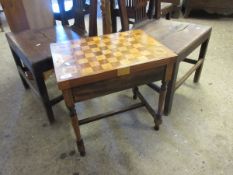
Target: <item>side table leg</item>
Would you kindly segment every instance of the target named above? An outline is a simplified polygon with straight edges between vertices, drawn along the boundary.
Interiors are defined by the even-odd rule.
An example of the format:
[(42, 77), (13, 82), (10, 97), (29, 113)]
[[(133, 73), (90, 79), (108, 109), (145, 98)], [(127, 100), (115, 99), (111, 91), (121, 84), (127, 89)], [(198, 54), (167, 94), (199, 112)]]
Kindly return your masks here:
[(34, 70), (34, 73), (35, 79), (39, 92), (41, 98), (45, 109), (47, 114), (48, 119), (51, 125), (54, 121), (55, 121), (53, 112), (52, 108), (52, 104), (50, 102), (48, 94), (46, 85), (45, 84), (43, 73), (44, 72), (39, 71), (39, 67), (38, 69)]
[(79, 125), (79, 123), (76, 112), (74, 105), (73, 107), (69, 108), (70, 110), (70, 115), (73, 129), (75, 133), (76, 139), (78, 150), (79, 151), (81, 156), (85, 156), (86, 152), (85, 153), (85, 148), (83, 140), (81, 137)]
[(174, 66), (173, 73), (172, 72), (172, 77), (171, 81), (169, 81), (167, 89), (166, 99), (165, 100), (164, 113), (165, 115), (169, 115), (171, 111), (173, 102), (174, 95), (176, 88), (175, 90), (176, 82), (179, 68), (179, 64), (181, 64), (177, 61)]
[(64, 100), (70, 112), (70, 116), (73, 129), (75, 133), (77, 146), (78, 150), (79, 151), (81, 156), (85, 156), (86, 152), (85, 153), (85, 148), (83, 140), (81, 137), (80, 129), (79, 124), (78, 118), (77, 115), (75, 108), (75, 105), (72, 94), (70, 90), (66, 90), (64, 91), (63, 92)]
[(166, 81), (162, 81), (162, 84), (160, 90), (159, 99), (158, 110), (156, 114), (156, 118), (154, 120), (155, 125), (154, 128), (155, 130), (159, 130), (159, 125), (162, 124), (162, 120), (163, 108), (165, 99), (167, 86), (167, 82)]
[[(198, 60), (199, 60), (203, 59), (204, 61), (206, 54), (207, 50), (209, 41), (209, 38), (208, 40), (204, 42), (201, 46), (201, 47)], [(196, 70), (194, 78), (194, 82), (197, 83), (199, 81), (201, 74), (204, 62), (203, 62), (200, 67)]]

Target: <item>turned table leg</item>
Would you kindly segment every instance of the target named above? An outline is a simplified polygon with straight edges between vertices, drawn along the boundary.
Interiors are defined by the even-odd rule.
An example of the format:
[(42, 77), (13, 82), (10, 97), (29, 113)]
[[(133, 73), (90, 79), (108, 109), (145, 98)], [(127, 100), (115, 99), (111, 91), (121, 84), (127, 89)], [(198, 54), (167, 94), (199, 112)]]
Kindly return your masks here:
[(159, 130), (159, 125), (162, 124), (162, 117), (164, 104), (166, 93), (167, 86), (167, 82), (166, 81), (162, 81), (162, 84), (160, 89), (159, 98), (158, 109), (156, 114), (156, 118), (154, 118), (154, 122), (155, 124), (154, 128), (155, 130)]
[(78, 118), (76, 113), (75, 106), (74, 106), (70, 108), (69, 106), (70, 112), (70, 114), (72, 126), (75, 133), (77, 146), (78, 150), (79, 151), (81, 156), (85, 156), (85, 148), (83, 140), (81, 137), (80, 131)]
[(75, 108), (75, 104), (73, 98), (71, 90), (65, 90), (67, 91), (63, 91), (63, 94), (65, 102), (67, 106), (70, 111), (70, 114), (71, 122), (76, 138), (77, 147), (79, 152), (81, 156), (85, 156), (86, 153), (85, 150), (84, 142), (83, 142), (80, 131), (79, 123), (77, 115)]

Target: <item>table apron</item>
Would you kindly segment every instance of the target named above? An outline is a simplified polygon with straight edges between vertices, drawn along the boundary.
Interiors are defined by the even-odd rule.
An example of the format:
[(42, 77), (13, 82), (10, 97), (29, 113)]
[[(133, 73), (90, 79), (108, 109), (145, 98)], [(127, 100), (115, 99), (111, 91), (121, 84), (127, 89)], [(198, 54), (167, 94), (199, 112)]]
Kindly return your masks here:
[(164, 68), (164, 66), (158, 68), (139, 72), (134, 74), (135, 75), (130, 75), (117, 77), (113, 79), (101, 81), (99, 82), (88, 84), (77, 87), (71, 89), (73, 98), (75, 102), (78, 102), (98, 97), (106, 95), (120, 91), (132, 88), (140, 85), (144, 85), (155, 81), (161, 80), (164, 78), (165, 74), (166, 66)]

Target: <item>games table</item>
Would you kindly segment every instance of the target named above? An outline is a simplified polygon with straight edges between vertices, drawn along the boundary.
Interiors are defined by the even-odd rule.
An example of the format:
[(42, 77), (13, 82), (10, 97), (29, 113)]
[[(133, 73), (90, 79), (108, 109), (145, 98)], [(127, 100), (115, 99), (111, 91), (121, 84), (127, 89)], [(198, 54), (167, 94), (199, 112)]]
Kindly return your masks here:
[[(134, 30), (125, 32), (106, 35), (95, 37), (85, 38), (78, 40), (74, 40), (62, 43), (57, 43), (51, 44), (51, 49), (56, 77), (59, 89), (62, 91), (65, 102), (70, 111), (71, 122), (76, 136), (77, 146), (81, 156), (85, 156), (85, 148), (80, 131), (80, 125), (84, 124), (115, 115), (124, 112), (141, 107), (145, 107), (152, 116), (154, 120), (155, 130), (159, 130), (159, 126), (162, 122), (162, 116), (164, 100), (166, 93), (166, 86), (171, 77), (173, 70), (173, 66), (176, 60), (177, 55), (141, 30)], [(141, 102), (124, 108), (117, 111), (113, 111), (80, 120), (78, 118), (75, 108), (75, 103), (101, 96), (124, 90), (129, 88), (133, 88), (134, 98), (139, 98)], [(153, 82), (161, 79), (162, 83), (159, 95), (159, 100), (157, 112), (152, 108), (140, 92), (138, 86)], [(160, 71), (164, 72), (162, 76)]]

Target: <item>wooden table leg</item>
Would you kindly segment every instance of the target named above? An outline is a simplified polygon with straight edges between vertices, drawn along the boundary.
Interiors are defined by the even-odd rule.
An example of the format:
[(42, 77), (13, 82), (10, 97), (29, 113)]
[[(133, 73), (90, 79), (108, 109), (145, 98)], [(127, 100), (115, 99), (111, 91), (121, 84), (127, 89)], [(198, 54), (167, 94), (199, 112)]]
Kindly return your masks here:
[(155, 130), (159, 130), (159, 125), (163, 124), (162, 123), (162, 119), (163, 111), (164, 104), (166, 93), (167, 85), (167, 81), (165, 80), (163, 80), (162, 83), (160, 90), (159, 96), (159, 100), (158, 109), (156, 114), (156, 118), (154, 120), (155, 125), (154, 128)]
[(77, 115), (75, 108), (75, 103), (73, 99), (72, 92), (69, 90), (65, 90), (67, 91), (63, 91), (64, 100), (67, 106), (70, 111), (70, 114), (72, 126), (75, 133), (77, 145), (77, 147), (79, 151), (81, 156), (85, 156), (86, 152), (85, 153), (85, 148), (83, 140), (82, 141), (80, 130), (79, 123)]
[(164, 113), (165, 115), (169, 115), (170, 114), (173, 102), (173, 99), (176, 87), (176, 83), (179, 67), (180, 62), (177, 61), (174, 65), (174, 67), (172, 77), (169, 83), (168, 82), (167, 93), (165, 103), (164, 109)]
[[(208, 40), (204, 42), (201, 46), (200, 52), (199, 55), (198, 61), (202, 59), (204, 60), (206, 55), (207, 50), (209, 41), (209, 38)], [(199, 81), (203, 66), (204, 62), (203, 62), (200, 67), (196, 70), (194, 77), (194, 82), (197, 83)]]
[(164, 111), (163, 112), (163, 108), (167, 107), (166, 106), (166, 103), (164, 107), (164, 105), (165, 99), (167, 95), (167, 87), (168, 81), (171, 81), (173, 73), (175, 66), (175, 64), (169, 64), (166, 69), (166, 71), (164, 77), (162, 81), (162, 84), (160, 88), (159, 97), (159, 103), (158, 110), (156, 114), (155, 127), (154, 129), (157, 130), (159, 130), (159, 126), (162, 122), (162, 118), (161, 117)]

